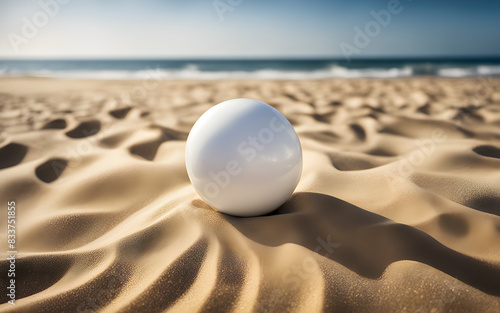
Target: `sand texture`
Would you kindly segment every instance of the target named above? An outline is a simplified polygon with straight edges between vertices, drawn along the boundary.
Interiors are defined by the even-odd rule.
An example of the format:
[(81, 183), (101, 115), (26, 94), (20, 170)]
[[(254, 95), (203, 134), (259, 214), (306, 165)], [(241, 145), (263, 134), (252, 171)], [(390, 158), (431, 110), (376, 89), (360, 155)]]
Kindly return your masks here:
[[(0, 178), (1, 288), (7, 284), (7, 201), (16, 201), (17, 223), (16, 306), (7, 303), (5, 288), (1, 296), (0, 312), (432, 312), (500, 312), (500, 78), (443, 79), (423, 77), (403, 79), (371, 79), (308, 81), (90, 81), (25, 78), (0, 79)], [(221, 214), (206, 206), (191, 186), (184, 164), (185, 141), (192, 125), (203, 112), (220, 101), (241, 97), (257, 99), (273, 105), (293, 124), (302, 143), (304, 163), (302, 178), (290, 200), (273, 213), (261, 217), (239, 218)]]

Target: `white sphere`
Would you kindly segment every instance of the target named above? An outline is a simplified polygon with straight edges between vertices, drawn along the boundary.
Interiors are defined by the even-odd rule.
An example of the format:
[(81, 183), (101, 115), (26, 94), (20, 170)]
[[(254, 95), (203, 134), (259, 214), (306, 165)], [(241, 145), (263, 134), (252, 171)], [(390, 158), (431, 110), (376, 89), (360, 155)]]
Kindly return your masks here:
[(218, 211), (235, 216), (256, 216), (271, 212), (288, 200), (298, 183), (302, 172), (302, 151), (299, 139), (292, 126), (285, 117), (272, 107), (262, 102), (249, 99), (233, 99), (219, 104), (209, 109), (200, 117), (191, 130), (186, 143), (185, 159), (188, 175), (196, 191), (207, 204)]

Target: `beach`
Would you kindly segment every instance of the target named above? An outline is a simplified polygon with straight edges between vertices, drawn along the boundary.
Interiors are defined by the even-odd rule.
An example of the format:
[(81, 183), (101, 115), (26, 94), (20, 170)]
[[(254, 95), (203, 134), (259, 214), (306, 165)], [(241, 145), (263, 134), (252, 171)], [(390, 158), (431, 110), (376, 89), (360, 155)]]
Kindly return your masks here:
[[(10, 304), (5, 289), (1, 297), (0, 312), (434, 312), (500, 312), (500, 77), (447, 78), (426, 76), (387, 79), (255, 80), (162, 80), (153, 78), (146, 80), (96, 80), (41, 78), (0, 78), (0, 199), (1, 203), (0, 234), (8, 238), (8, 212), (15, 211), (15, 305)], [(289, 201), (267, 216), (240, 218), (221, 214), (204, 203), (191, 185), (185, 168), (184, 151), (188, 132), (199, 117), (213, 105), (234, 98), (251, 98), (270, 104), (288, 119), (299, 136), (303, 151), (303, 170), (301, 180)], [(1, 287), (12, 284), (6, 274), (11, 266), (7, 240), (1, 240)]]

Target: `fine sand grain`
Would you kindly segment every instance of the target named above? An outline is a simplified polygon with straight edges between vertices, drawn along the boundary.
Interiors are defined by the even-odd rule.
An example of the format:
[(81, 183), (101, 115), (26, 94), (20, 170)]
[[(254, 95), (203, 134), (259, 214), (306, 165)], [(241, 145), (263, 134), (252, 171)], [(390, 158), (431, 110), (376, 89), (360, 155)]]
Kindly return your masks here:
[[(0, 79), (0, 164), (1, 238), (7, 238), (7, 201), (15, 201), (17, 216), (16, 306), (7, 303), (7, 240), (1, 239), (0, 312), (316, 312), (500, 312), (500, 78), (445, 79), (424, 77), (392, 80), (372, 79), (305, 81), (91, 81), (20, 78)], [(276, 107), (294, 125), (303, 146), (304, 167), (301, 180), (290, 200), (273, 213), (261, 217), (239, 218), (220, 214), (203, 203), (189, 182), (184, 163), (185, 141), (192, 125), (203, 112), (220, 101), (241, 97), (257, 99)]]

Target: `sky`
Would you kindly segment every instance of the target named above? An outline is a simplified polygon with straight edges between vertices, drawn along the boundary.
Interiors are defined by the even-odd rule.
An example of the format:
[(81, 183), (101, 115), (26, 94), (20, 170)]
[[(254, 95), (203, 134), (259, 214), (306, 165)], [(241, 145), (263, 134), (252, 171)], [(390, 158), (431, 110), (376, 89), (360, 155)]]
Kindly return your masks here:
[(348, 55), (354, 57), (433, 57), (500, 56), (500, 0), (412, 0), (361, 0), (357, 1), (337, 0), (111, 0), (104, 1), (89, 0), (0, 0), (0, 59), (34, 58), (281, 58), (333, 58)]

